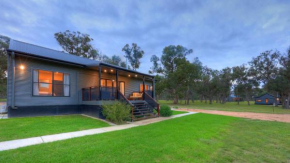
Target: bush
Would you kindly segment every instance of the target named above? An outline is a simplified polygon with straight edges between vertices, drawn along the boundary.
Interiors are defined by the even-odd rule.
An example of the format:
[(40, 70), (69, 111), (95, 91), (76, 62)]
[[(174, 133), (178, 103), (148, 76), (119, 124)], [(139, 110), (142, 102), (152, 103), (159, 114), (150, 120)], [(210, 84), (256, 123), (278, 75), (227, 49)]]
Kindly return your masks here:
[(102, 105), (103, 109), (102, 113), (106, 118), (108, 120), (113, 122), (117, 124), (121, 124), (128, 120), (130, 120), (131, 113), (131, 108), (130, 106), (117, 101), (113, 104), (108, 104)]
[(172, 115), (173, 113), (171, 109), (168, 105), (161, 105), (160, 110), (160, 115), (164, 117), (168, 117)]

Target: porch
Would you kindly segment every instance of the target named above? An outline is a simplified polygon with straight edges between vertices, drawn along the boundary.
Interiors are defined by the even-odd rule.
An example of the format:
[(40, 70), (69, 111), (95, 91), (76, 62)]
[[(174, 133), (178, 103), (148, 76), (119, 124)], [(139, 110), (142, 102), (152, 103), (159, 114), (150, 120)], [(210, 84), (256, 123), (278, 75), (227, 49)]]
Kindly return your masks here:
[(134, 71), (129, 70), (118, 67), (105, 65), (100, 65), (98, 68), (98, 84), (88, 87), (82, 88), (82, 103), (88, 105), (102, 105), (104, 101), (105, 103), (117, 100), (129, 104), (132, 108), (132, 121), (136, 117), (148, 117), (153, 115), (154, 111), (152, 110), (157, 110), (159, 117), (159, 104), (154, 100), (154, 96), (155, 82), (154, 76), (152, 76)]

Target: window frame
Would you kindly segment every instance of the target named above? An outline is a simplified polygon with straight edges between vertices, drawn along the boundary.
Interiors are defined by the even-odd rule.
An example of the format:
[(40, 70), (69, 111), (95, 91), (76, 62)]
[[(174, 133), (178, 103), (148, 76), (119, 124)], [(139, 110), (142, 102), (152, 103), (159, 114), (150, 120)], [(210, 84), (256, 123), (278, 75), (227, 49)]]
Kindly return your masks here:
[[(49, 70), (45, 69), (36, 68), (32, 69), (31, 73), (32, 73), (32, 80), (31, 78), (32, 87), (31, 91), (32, 93), (32, 97), (67, 97), (71, 97), (71, 77), (70, 73), (68, 73), (60, 71)], [(67, 86), (68, 85), (69, 87), (69, 94), (68, 96), (64, 96), (64, 94), (63, 92), (63, 96), (54, 96), (54, 74), (55, 72), (62, 73), (63, 73), (63, 81), (64, 79), (64, 75), (67, 74), (69, 75), (69, 84), (63, 84), (62, 85), (65, 86), (65, 85)], [(52, 95), (44, 95), (46, 96), (39, 95), (35, 95), (33, 94), (34, 88), (34, 84), (36, 83), (51, 84), (52, 86)], [(39, 70), (45, 71), (49, 71), (52, 72), (52, 83), (49, 83), (39, 82)], [(33, 72), (36, 70), (38, 70), (38, 82), (34, 82), (34, 74)], [(60, 85), (62, 84), (59, 84), (56, 85)]]

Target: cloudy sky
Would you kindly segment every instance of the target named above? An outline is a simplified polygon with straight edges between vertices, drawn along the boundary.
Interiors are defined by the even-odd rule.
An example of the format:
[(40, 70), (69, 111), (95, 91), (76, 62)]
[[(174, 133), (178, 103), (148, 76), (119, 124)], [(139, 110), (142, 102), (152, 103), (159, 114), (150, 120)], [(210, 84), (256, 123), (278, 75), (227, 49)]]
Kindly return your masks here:
[(130, 1), (126, 0), (84, 1), (86, 0), (79, 1), (69, 0), (65, 1), (27, 0), (0, 0), (0, 35), (4, 35), (17, 40), (23, 41), (58, 50), (62, 50), (54, 38), (54, 33), (67, 30), (76, 31), (89, 34), (94, 40), (93, 45), (103, 53), (110, 56), (115, 54), (124, 56), (124, 54), (121, 50), (126, 43), (136, 43), (146, 52), (139, 71), (147, 73), (151, 65), (150, 58), (153, 54), (160, 56), (164, 47), (170, 45), (182, 45), (194, 51), (188, 58), (190, 60), (197, 56), (206, 66), (216, 69), (221, 69), (227, 66), (234, 66), (246, 63), (263, 51), (267, 50), (276, 49), (284, 53), (290, 45), (290, 0), (193, 0), (189, 1), (175, 0), (134, 0)]

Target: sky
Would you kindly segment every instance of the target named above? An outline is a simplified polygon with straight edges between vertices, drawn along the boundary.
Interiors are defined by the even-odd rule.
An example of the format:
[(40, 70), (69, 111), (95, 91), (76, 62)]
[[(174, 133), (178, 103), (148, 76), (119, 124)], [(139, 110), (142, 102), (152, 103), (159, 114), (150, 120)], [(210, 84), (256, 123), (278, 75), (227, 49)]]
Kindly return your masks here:
[(64, 32), (65, 30), (78, 31), (88, 34), (94, 39), (93, 46), (103, 53), (109, 56), (116, 55), (124, 56), (122, 49), (125, 44), (137, 43), (145, 53), (141, 61), (141, 65), (138, 71), (147, 73), (152, 64), (149, 59), (153, 55), (161, 56), (163, 48), (170, 45), (181, 45), (194, 51), (187, 57), (191, 62), (197, 56), (205, 66), (219, 70), (223, 68), (237, 66), (248, 62), (254, 57), (267, 50), (278, 50), (284, 54), (290, 45), (290, 0), (181, 0), (106, 0), (90, 1), (82, 0), (78, 1), (74, 0), (63, 0), (59, 1), (53, 0), (0, 0), (0, 35), (4, 35), (14, 39), (58, 50), (62, 50), (54, 38), (54, 33), (59, 32)]

